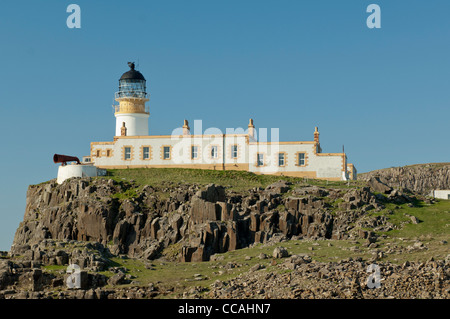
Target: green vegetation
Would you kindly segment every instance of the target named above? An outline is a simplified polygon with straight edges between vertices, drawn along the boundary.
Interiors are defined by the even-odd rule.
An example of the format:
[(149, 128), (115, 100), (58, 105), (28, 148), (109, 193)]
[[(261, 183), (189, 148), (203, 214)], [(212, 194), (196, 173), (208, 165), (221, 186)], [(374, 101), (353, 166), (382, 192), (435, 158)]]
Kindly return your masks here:
[(255, 174), (251, 172), (243, 171), (233, 171), (189, 169), (179, 168), (135, 168), (131, 169), (115, 169), (107, 171), (107, 176), (102, 178), (111, 178), (119, 182), (132, 180), (139, 186), (148, 185), (158, 187), (168, 182), (179, 184), (197, 184), (202, 186), (212, 183), (225, 186), (237, 191), (244, 191), (256, 187), (266, 188), (269, 184), (282, 180), (292, 182), (295, 186), (306, 185), (312, 185), (324, 187), (345, 188), (360, 187), (364, 185), (362, 182), (356, 181), (345, 182), (339, 181), (328, 181), (293, 177)]
[(399, 230), (393, 230), (389, 236), (402, 237), (408, 237), (432, 235), (432, 236), (439, 237), (443, 236), (448, 238), (450, 233), (450, 200), (439, 200), (436, 204), (428, 205), (421, 203), (420, 207), (409, 207), (405, 205), (401, 206), (401, 212), (405, 215), (407, 214), (415, 217), (420, 221), (418, 225), (412, 224), (408, 224)]
[(42, 267), (46, 272), (51, 273), (58, 273), (65, 272), (67, 269), (67, 265), (47, 265)]
[[(433, 257), (435, 259), (443, 259), (449, 254), (449, 250), (447, 242), (450, 240), (450, 201), (446, 200), (440, 200), (433, 204), (426, 204), (420, 201), (414, 202), (414, 207), (410, 207), (406, 204), (401, 205), (387, 204), (385, 209), (376, 213), (370, 213), (369, 216), (386, 216), (390, 222), (397, 228), (386, 232), (376, 232), (381, 236), (377, 243), (382, 251), (397, 250), (395, 254), (388, 254), (384, 259), (396, 263), (401, 263), (407, 261), (426, 261)], [(426, 247), (422, 249), (407, 249), (419, 241)], [(412, 222), (411, 217), (415, 217), (419, 222), (416, 224)]]
[[(205, 170), (173, 168), (135, 168), (137, 169), (117, 170), (108, 170), (108, 176), (119, 182), (125, 180), (127, 181), (134, 180), (137, 185), (148, 185), (156, 187), (163, 185), (169, 181), (173, 183), (206, 185), (212, 183), (226, 186), (238, 190), (243, 190), (255, 187), (265, 187), (271, 183), (275, 182), (281, 179), (281, 177), (265, 175), (257, 175), (249, 172), (239, 171)], [(282, 178), (288, 181), (292, 178)]]
[[(376, 213), (370, 213), (369, 216), (377, 216), (382, 215), (387, 216), (390, 222), (398, 227), (399, 229), (388, 231), (390, 232), (380, 232), (390, 237), (399, 237), (410, 238), (431, 235), (435, 237), (449, 237), (450, 231), (450, 201), (446, 200), (440, 200), (433, 204), (426, 204), (420, 201), (415, 202), (414, 207), (410, 207), (406, 204), (399, 205), (391, 204), (386, 204), (386, 209)], [(419, 220), (418, 224), (410, 223), (412, 215)]]
[(116, 193), (111, 197), (121, 200), (136, 198), (138, 195), (137, 190), (133, 188), (132, 188), (120, 193)]

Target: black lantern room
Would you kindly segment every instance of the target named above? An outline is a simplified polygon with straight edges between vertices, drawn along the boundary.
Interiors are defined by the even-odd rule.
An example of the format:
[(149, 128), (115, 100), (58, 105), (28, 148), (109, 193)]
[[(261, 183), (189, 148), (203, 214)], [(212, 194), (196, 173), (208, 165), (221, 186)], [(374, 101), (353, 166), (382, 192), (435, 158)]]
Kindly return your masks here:
[(146, 87), (146, 81), (144, 77), (140, 72), (135, 70), (135, 66), (134, 62), (128, 62), (128, 66), (130, 67), (130, 70), (124, 73), (119, 80), (119, 92), (116, 92), (116, 98), (147, 98)]

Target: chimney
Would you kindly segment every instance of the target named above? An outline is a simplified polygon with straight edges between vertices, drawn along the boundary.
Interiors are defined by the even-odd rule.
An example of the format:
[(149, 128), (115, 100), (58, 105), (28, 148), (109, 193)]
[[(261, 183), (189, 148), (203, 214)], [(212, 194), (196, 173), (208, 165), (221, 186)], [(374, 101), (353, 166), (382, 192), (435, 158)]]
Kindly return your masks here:
[(121, 132), (121, 136), (125, 136), (127, 135), (127, 131), (126, 124), (125, 122), (122, 122)]
[(319, 143), (319, 136), (318, 127), (315, 127), (314, 138), (314, 142)]
[(190, 135), (190, 128), (188, 124), (188, 122), (185, 118), (184, 123), (184, 124), (182, 128), (183, 128), (183, 135)]
[(249, 136), (252, 136), (250, 137), (255, 138), (255, 127), (253, 123), (253, 119), (250, 119), (249, 121), (248, 128), (248, 132)]

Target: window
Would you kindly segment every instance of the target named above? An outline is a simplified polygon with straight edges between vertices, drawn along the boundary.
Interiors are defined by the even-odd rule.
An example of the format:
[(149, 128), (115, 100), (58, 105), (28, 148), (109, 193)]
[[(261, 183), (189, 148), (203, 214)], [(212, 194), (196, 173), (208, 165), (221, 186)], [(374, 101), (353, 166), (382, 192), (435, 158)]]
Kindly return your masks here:
[(124, 159), (127, 160), (131, 160), (131, 147), (125, 147), (124, 150)]
[(238, 145), (232, 145), (231, 148), (231, 158), (235, 159), (238, 158)]
[(298, 166), (305, 166), (305, 153), (298, 153)]
[(285, 166), (285, 153), (278, 153), (278, 166)]
[(191, 146), (191, 159), (197, 159), (198, 157), (198, 146)]
[(111, 157), (111, 150), (109, 149), (107, 149), (106, 154), (107, 157)]
[(164, 146), (163, 149), (163, 159), (166, 160), (170, 159), (171, 157), (171, 147), (169, 146)]
[(218, 147), (216, 146), (211, 146), (211, 158), (213, 158), (213, 159), (218, 157)]
[(96, 157), (101, 157), (101, 150), (96, 150)]
[(143, 152), (142, 151), (143, 156), (143, 160), (148, 160), (150, 157), (150, 147), (146, 146), (144, 146), (142, 150)]
[(257, 166), (264, 166), (264, 154), (258, 153), (257, 156)]

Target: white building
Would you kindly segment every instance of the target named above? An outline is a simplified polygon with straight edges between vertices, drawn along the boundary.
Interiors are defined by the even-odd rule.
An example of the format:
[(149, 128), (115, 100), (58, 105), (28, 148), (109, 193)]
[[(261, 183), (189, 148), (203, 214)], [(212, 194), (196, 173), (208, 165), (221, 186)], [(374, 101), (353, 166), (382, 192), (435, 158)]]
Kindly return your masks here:
[(450, 190), (433, 190), (430, 195), (431, 196), (435, 198), (450, 200)]
[(322, 153), (319, 141), (319, 133), (316, 126), (313, 141), (300, 141), (284, 142), (280, 141), (262, 142), (258, 141), (257, 131), (251, 118), (247, 130), (240, 129), (232, 130), (224, 134), (219, 131), (212, 134), (205, 134), (200, 130), (200, 134), (192, 134), (187, 120), (184, 120), (183, 126), (177, 129), (170, 135), (148, 135), (148, 126), (149, 110), (145, 103), (149, 101), (146, 90), (146, 80), (140, 72), (136, 71), (133, 63), (129, 63), (130, 70), (122, 75), (119, 81), (119, 89), (115, 97), (119, 105), (115, 105), (116, 129), (113, 141), (105, 142), (92, 142), (90, 155), (83, 158), (83, 162), (93, 162), (97, 167), (106, 169), (111, 168), (121, 169), (130, 168), (172, 167), (223, 170), (245, 170), (260, 174), (269, 174), (335, 180), (357, 179), (357, 175), (355, 167), (347, 162), (347, 157), (345, 153)]

